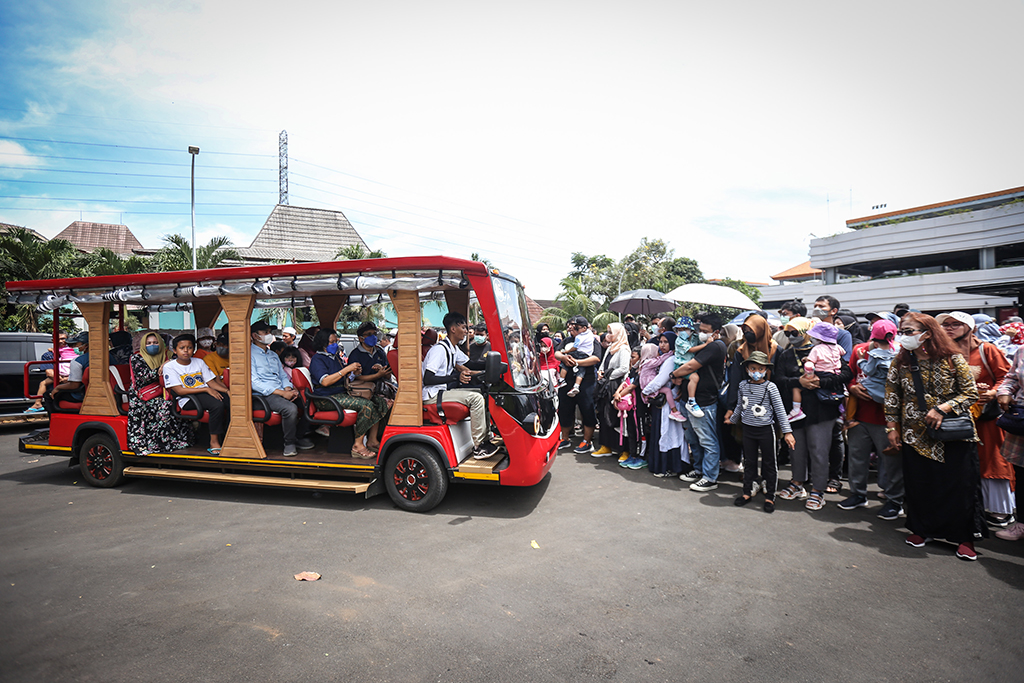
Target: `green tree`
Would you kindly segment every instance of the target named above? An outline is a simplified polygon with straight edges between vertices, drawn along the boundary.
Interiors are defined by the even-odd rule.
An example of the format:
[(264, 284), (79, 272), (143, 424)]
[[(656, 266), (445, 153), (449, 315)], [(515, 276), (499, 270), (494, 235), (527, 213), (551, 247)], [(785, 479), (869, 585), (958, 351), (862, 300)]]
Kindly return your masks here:
[(587, 293), (582, 280), (578, 278), (566, 277), (562, 281), (563, 290), (556, 299), (556, 306), (550, 307), (544, 310), (544, 314), (540, 321), (546, 323), (554, 329), (564, 330), (569, 319), (578, 315), (583, 315), (597, 330), (601, 330), (608, 324), (617, 320), (617, 316), (603, 308)]
[(341, 260), (358, 260), (365, 259), (386, 258), (386, 253), (381, 250), (377, 250), (367, 251), (362, 245), (354, 244), (339, 249), (335, 254), (334, 258)]
[(127, 257), (123, 257), (106, 248), (100, 248), (85, 257), (83, 267), (84, 274), (96, 276), (134, 274), (146, 273), (152, 270), (151, 260), (145, 257), (134, 255)]
[[(163, 272), (174, 271), (192, 270), (192, 247), (188, 240), (177, 234), (172, 234), (164, 237), (165, 246), (158, 250), (153, 259), (156, 269)], [(197, 269), (209, 269), (223, 266), (227, 260), (241, 261), (241, 257), (233, 245), (230, 239), (225, 236), (213, 237), (206, 245), (198, 246), (196, 250)]]
[(3, 284), (12, 281), (78, 277), (82, 274), (85, 257), (72, 243), (66, 240), (41, 241), (31, 231), (21, 228), (13, 228), (0, 236), (0, 308), (3, 330), (39, 331), (39, 318), (34, 305), (12, 306), (6, 303), (7, 292)]

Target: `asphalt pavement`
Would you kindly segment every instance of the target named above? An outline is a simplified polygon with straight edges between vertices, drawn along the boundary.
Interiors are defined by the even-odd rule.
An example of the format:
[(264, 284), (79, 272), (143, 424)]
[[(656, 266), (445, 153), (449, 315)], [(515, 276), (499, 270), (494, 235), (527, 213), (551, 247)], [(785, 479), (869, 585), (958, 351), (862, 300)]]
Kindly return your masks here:
[[(117, 489), (90, 488), (64, 458), (17, 453), (18, 430), (5, 429), (0, 441), (0, 682), (241, 681), (826, 681), (1024, 681), (1019, 635), (1024, 611), (1024, 544), (991, 539), (979, 544), (979, 562), (958, 561), (951, 546), (936, 543), (919, 550), (905, 545), (902, 523), (877, 520), (878, 500), (868, 509), (841, 511), (834, 495), (823, 510), (812, 514), (795, 502), (782, 501), (770, 516), (757, 505), (733, 506), (741, 485), (733, 474), (714, 493), (694, 494), (685, 484), (619, 468), (612, 459), (562, 453), (545, 481), (530, 489), (453, 484), (443, 504), (428, 514), (403, 513), (384, 495), (367, 500), (351, 495), (134, 479)], [(308, 570), (323, 574), (317, 582), (295, 581), (293, 574)]]

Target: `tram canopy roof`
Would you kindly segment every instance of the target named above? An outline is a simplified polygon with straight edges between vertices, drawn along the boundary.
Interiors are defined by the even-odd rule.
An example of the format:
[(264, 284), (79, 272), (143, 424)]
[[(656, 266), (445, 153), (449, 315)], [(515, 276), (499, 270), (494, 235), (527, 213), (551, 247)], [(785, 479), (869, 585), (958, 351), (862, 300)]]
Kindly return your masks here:
[(8, 301), (13, 304), (36, 305), (40, 311), (52, 311), (66, 304), (109, 301), (145, 305), (187, 304), (193, 301), (227, 295), (255, 294), (261, 300), (305, 299), (307, 295), (348, 293), (351, 305), (366, 305), (394, 290), (416, 291), (428, 297), (435, 292), (469, 288), (468, 275), (487, 276), (489, 271), (484, 263), (443, 256), (420, 256), (309, 263), (297, 263), (80, 278), (7, 282)]

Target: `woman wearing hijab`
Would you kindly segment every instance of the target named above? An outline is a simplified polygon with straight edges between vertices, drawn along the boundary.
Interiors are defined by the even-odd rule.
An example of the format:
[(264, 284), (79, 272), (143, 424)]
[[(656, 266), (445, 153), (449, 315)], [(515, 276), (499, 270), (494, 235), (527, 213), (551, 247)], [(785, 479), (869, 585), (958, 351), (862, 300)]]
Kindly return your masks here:
[(598, 414), (600, 447), (591, 454), (596, 457), (621, 453), (625, 450), (618, 429), (620, 421), (612, 399), (629, 370), (630, 362), (630, 350), (624, 325), (616, 322), (608, 325), (608, 335), (609, 343), (598, 369), (598, 381), (605, 380), (605, 388), (600, 396), (595, 395), (595, 408)]
[[(649, 471), (657, 477), (668, 477), (684, 472), (683, 462), (687, 459), (688, 451), (684, 439), (684, 430), (682, 424), (668, 418), (668, 406), (657, 406), (649, 402), (650, 428), (646, 451)], [(658, 356), (649, 360), (641, 370), (640, 376), (643, 396), (648, 402), (662, 388), (668, 385), (675, 366), (673, 361), (676, 336), (673, 332), (664, 332), (659, 337)], [(644, 384), (645, 370), (648, 377), (656, 369), (655, 377)]]
[(151, 330), (144, 330), (138, 335), (139, 351), (131, 356), (129, 363), (131, 370), (131, 382), (127, 392), (129, 405), (127, 437), (129, 449), (140, 455), (148, 455), (152, 453), (173, 451), (189, 447), (194, 443), (194, 433), (187, 422), (173, 416), (160, 383), (162, 366), (169, 358), (166, 345), (161, 335)]
[[(790, 320), (785, 329), (790, 346), (783, 351), (775, 364), (776, 372), (773, 378), (779, 389), (787, 409), (791, 409), (793, 389), (800, 388), (802, 392), (802, 409), (806, 417), (802, 420), (792, 423), (796, 444), (792, 452), (792, 481), (777, 495), (784, 500), (807, 500), (805, 507), (810, 511), (820, 510), (825, 504), (823, 496), (828, 485), (829, 463), (833, 428), (840, 415), (840, 403), (820, 400), (817, 392), (819, 388), (831, 392), (841, 392), (854, 376), (846, 361), (840, 361), (840, 371), (836, 374), (821, 373), (809, 376), (804, 374), (804, 364), (813, 346), (808, 333), (815, 322), (799, 316)], [(810, 494), (804, 486), (810, 480), (811, 486)]]

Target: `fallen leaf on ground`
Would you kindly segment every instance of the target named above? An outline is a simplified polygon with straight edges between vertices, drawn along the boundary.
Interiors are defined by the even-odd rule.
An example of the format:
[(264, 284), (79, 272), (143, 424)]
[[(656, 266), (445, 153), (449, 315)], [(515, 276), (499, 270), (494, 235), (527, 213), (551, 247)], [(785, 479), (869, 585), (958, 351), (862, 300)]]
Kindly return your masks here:
[(534, 540), (532, 540), (531, 543), (531, 547), (536, 548), (534, 549), (539, 549), (539, 547), (538, 543)]
[(318, 573), (309, 571), (305, 571), (295, 575), (294, 576), (295, 579), (301, 581), (314, 581), (319, 580), (322, 576)]

